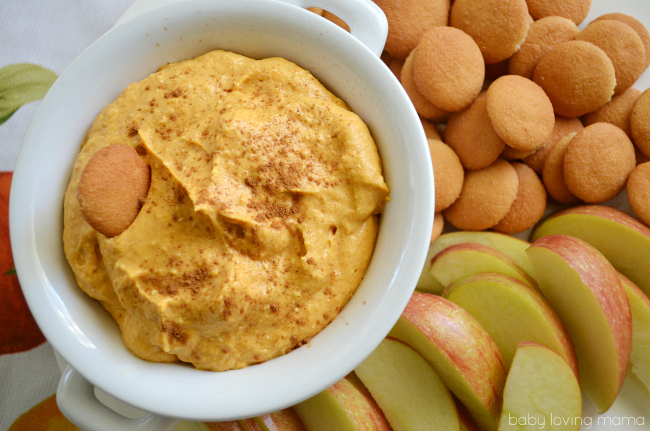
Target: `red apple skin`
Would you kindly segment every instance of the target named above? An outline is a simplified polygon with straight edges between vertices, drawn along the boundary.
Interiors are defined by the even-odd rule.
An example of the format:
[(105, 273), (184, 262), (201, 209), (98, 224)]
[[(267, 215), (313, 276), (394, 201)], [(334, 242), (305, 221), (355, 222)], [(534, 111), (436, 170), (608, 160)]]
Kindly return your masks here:
[(245, 431), (262, 431), (262, 429), (258, 424), (255, 419), (256, 418), (245, 418), (247, 419), (242, 419), (237, 422), (239, 422), (239, 426)]
[[(358, 377), (354, 373), (350, 373), (344, 378), (327, 389), (333, 394), (348, 411), (349, 416), (355, 425), (355, 429), (360, 430), (391, 431), (391, 427), (380, 408), (368, 390)], [(345, 400), (355, 400), (360, 394), (366, 401), (352, 405)], [(363, 407), (363, 412), (358, 408)]]
[(616, 270), (598, 250), (581, 239), (565, 235), (550, 235), (537, 239), (530, 247), (544, 247), (560, 256), (575, 270), (579, 273), (584, 284), (589, 287), (598, 301), (602, 309), (613, 334), (619, 365), (619, 390), (622, 385), (627, 371), (632, 341), (632, 316), (626, 293)]
[(287, 408), (282, 410), (263, 415), (255, 418), (256, 423), (263, 429), (266, 428), (270, 431), (303, 431), (305, 430), (299, 418), (291, 408)]
[[(633, 328), (633, 336), (630, 368), (642, 381), (646, 386), (650, 388), (648, 381), (647, 374), (643, 372), (644, 368), (645, 360), (640, 358), (647, 358), (643, 353), (638, 353), (635, 349), (635, 338), (635, 333)], [(650, 298), (633, 282), (621, 273), (618, 273), (618, 275), (625, 286), (629, 289), (628, 298), (633, 297), (639, 298), (645, 305), (650, 310)], [(636, 364), (637, 359), (641, 360), (641, 364)], [(639, 338), (643, 338), (643, 334), (638, 334)], [(635, 317), (633, 313), (633, 325)], [(638, 366), (641, 369), (637, 369)]]
[(17, 277), (15, 273), (10, 241), (8, 215), (10, 186), (12, 178), (12, 172), (0, 172), (0, 302), (2, 310), (0, 314), (0, 325), (3, 329), (0, 333), (0, 355), (26, 351), (38, 346), (45, 342), (45, 338), (36, 323), (27, 305)]
[(224, 422), (206, 422), (205, 424), (210, 431), (244, 431), (237, 421), (228, 421)]
[[(583, 205), (565, 209), (554, 214), (539, 224), (533, 231), (530, 238), (533, 242), (546, 234), (560, 234), (574, 236), (586, 241), (603, 253), (617, 270), (623, 273), (642, 289), (650, 297), (650, 272), (645, 270), (650, 266), (650, 258), (648, 254), (650, 250), (650, 228), (625, 212), (606, 205)], [(583, 230), (580, 226), (589, 225), (589, 220), (578, 221), (569, 216), (578, 216), (582, 215), (590, 217), (599, 218), (612, 222), (612, 230), (619, 226), (623, 233), (629, 229), (639, 234), (633, 241), (638, 244), (638, 248), (628, 243), (629, 234), (621, 235), (615, 230), (609, 235), (599, 235), (594, 232), (602, 233), (602, 229), (587, 228)], [(555, 219), (566, 216), (572, 219), (566, 225), (562, 225)]]
[(622, 282), (626, 284), (629, 289), (634, 292), (636, 296), (638, 296), (650, 309), (650, 299), (637, 285), (624, 275), (618, 272), (618, 275)]
[[(579, 373), (577, 361), (571, 340), (564, 326), (559, 317), (544, 298), (539, 291), (524, 283), (516, 279), (506, 275), (494, 273), (482, 273), (468, 277), (463, 281), (470, 282), (483, 280), (506, 284), (521, 292), (526, 292), (531, 301), (533, 301), (546, 317), (549, 323), (553, 328), (566, 355), (566, 360), (578, 379)], [(448, 297), (451, 286), (448, 286), (442, 296), (446, 298)], [(534, 344), (538, 343), (530, 342)]]
[[(336, 412), (333, 412), (335, 416), (358, 431), (391, 431), (391, 428), (381, 409), (368, 390), (355, 373), (351, 372), (319, 394), (325, 397), (318, 399), (327, 403), (337, 403)], [(318, 422), (326, 411), (322, 410), (320, 405), (312, 404), (312, 399), (308, 399), (294, 407), (296, 414), (306, 429), (315, 426), (320, 429), (324, 428), (322, 423)], [(339, 419), (332, 421), (339, 423)]]
[(529, 341), (521, 341), (520, 343), (519, 341), (518, 347), (531, 346), (535, 346), (544, 348), (548, 349), (547, 347), (541, 344), (535, 342)]
[(518, 267), (515, 261), (506, 255), (490, 247), (481, 244), (475, 243), (460, 243), (448, 247), (444, 249), (437, 254), (432, 258), (431, 263), (432, 264), (441, 257), (447, 254), (455, 251), (466, 250), (483, 252), (489, 254), (509, 263), (513, 264), (513, 266)]
[(414, 292), (401, 316), (412, 324), (430, 340), (467, 379), (471, 383), (481, 382), (474, 386), (474, 390), (492, 415), (497, 418), (500, 410), (502, 395), (506, 377), (505, 361), (501, 352), (492, 338), (476, 319), (463, 309), (449, 300), (433, 294)]
[(460, 251), (474, 251), (483, 253), (490, 255), (507, 264), (525, 280), (532, 286), (535, 286), (535, 281), (529, 276), (527, 272), (520, 267), (512, 258), (501, 252), (495, 249), (485, 245), (477, 243), (460, 243), (458, 244), (452, 245), (442, 250), (433, 257), (431, 261), (431, 266), (442, 257), (448, 254)]
[(616, 208), (605, 205), (584, 205), (568, 208), (550, 216), (552, 218), (567, 214), (582, 214), (602, 217), (619, 223), (638, 231), (646, 236), (650, 238), (650, 228), (639, 221), (630, 215)]

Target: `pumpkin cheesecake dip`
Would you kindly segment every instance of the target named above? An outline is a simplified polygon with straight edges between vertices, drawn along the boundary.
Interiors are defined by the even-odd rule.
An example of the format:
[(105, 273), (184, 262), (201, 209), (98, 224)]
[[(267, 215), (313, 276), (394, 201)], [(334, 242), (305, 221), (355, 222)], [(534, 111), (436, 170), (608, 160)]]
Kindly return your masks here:
[[(256, 60), (225, 51), (214, 51), (197, 58), (168, 65), (142, 81), (130, 85), (96, 117), (76, 159), (64, 203), (64, 251), (81, 289), (102, 304), (119, 325), (126, 346), (141, 359), (159, 362), (185, 361), (200, 369), (219, 371), (241, 368), (277, 357), (305, 344), (337, 316), (360, 284), (372, 254), (378, 229), (378, 216), (389, 196), (376, 146), (364, 122), (304, 69), (281, 58)], [(85, 176), (109, 187), (121, 181), (111, 169), (91, 168), (99, 163), (89, 163), (97, 152), (114, 144), (132, 147), (150, 171), (150, 184), (144, 198), (135, 201), (140, 211), (125, 229), (113, 235), (99, 233), (86, 209), (79, 205), (89, 197), (79, 184)], [(103, 224), (124, 220), (120, 211), (103, 216)]]

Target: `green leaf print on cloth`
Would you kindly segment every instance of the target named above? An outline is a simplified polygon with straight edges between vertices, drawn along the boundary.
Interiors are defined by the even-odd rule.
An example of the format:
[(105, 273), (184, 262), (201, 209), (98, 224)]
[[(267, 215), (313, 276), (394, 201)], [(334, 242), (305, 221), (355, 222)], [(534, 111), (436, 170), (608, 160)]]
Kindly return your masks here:
[(55, 73), (39, 65), (27, 63), (18, 63), (6, 66), (0, 69), (0, 125), (9, 119), (19, 108), (25, 104), (42, 98), (57, 78)]

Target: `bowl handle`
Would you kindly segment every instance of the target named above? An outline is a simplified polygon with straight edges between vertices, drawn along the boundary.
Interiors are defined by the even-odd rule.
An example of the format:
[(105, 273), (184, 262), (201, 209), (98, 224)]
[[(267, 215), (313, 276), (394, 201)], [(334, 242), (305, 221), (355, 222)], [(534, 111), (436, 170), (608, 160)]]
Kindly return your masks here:
[(58, 386), (56, 397), (58, 406), (62, 413), (75, 425), (83, 430), (104, 431), (113, 431), (117, 429), (127, 431), (169, 431), (177, 424), (177, 420), (148, 413), (137, 419), (132, 419), (121, 415), (99, 401), (95, 395), (93, 385), (74, 369), (69, 364), (64, 371)]
[(386, 41), (388, 29), (388, 25), (386, 17), (382, 10), (371, 0), (280, 0), (303, 8), (314, 7), (318, 7), (328, 11), (334, 14), (346, 22), (350, 28), (350, 33), (372, 51), (375, 55), (380, 56), (383, 50)]

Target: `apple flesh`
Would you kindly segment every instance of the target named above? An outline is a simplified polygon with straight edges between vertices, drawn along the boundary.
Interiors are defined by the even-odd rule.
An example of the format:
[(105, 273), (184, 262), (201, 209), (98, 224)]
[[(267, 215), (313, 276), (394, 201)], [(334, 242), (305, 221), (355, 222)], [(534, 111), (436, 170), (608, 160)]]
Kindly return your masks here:
[(521, 431), (546, 429), (556, 431), (578, 431), (582, 422), (582, 398), (578, 381), (573, 371), (561, 356), (544, 346), (529, 342), (522, 342), (518, 347), (508, 374), (504, 390), (502, 411), (498, 431), (514, 430)]
[(485, 245), (473, 243), (462, 243), (447, 247), (434, 256), (430, 270), (431, 275), (439, 281), (445, 287), (457, 280), (471, 275), (488, 272), (504, 274), (519, 280), (531, 286), (536, 286), (535, 281), (512, 259), (500, 252)]
[(225, 422), (206, 422), (205, 425), (209, 431), (245, 431), (239, 424), (237, 421), (227, 421)]
[(580, 385), (584, 393), (592, 402), (600, 414), (610, 408), (621, 388), (627, 371), (632, 339), (632, 317), (626, 294), (616, 271), (603, 255), (593, 247), (580, 239), (564, 235), (551, 235), (542, 237), (533, 243), (527, 252), (534, 270), (538, 285), (547, 301), (560, 317), (574, 345), (580, 372)]
[[(238, 421), (225, 421), (223, 422), (208, 422), (204, 423), (208, 431), (246, 431), (240, 426)], [(174, 431), (180, 431), (175, 428)]]
[(506, 275), (495, 273), (481, 273), (454, 282), (444, 291), (444, 296), (464, 309), (479, 321), (496, 342), (503, 354), (507, 368), (511, 364), (520, 342), (525, 341), (536, 342), (545, 346), (557, 353), (566, 361), (577, 376), (578, 370), (575, 354), (571, 341), (560, 319), (540, 293), (526, 284)]
[(483, 245), (492, 248), (514, 260), (529, 276), (533, 275), (532, 268), (525, 251), (531, 244), (528, 242), (512, 236), (500, 233), (488, 231), (457, 231), (443, 234), (440, 236), (430, 245), (424, 267), (417, 284), (416, 289), (420, 291), (438, 294), (442, 293), (445, 287), (436, 280), (429, 272), (432, 258), (444, 249), (457, 244), (468, 243), (474, 243)]
[(435, 244), (435, 240), (429, 248), (421, 274), (416, 285), (416, 290), (423, 292), (435, 294), (441, 294), (445, 287), (436, 279), (431, 275), (430, 270), (431, 266), (431, 262), (434, 256), (434, 251), (433, 244)]
[(459, 401), (455, 398), (456, 407), (458, 414), (460, 425), (460, 431), (481, 431), (479, 427), (474, 420), (471, 415), (468, 409)]
[(604, 205), (584, 205), (563, 210), (553, 215), (541, 223), (533, 232), (531, 236), (531, 241), (535, 241), (543, 236), (559, 234), (568, 235), (582, 239), (600, 251), (618, 271), (622, 273), (643, 290), (646, 295), (650, 296), (650, 229), (628, 214), (615, 208)]
[(239, 422), (244, 431), (306, 431), (295, 412), (290, 408), (285, 409), (252, 418), (244, 419)]
[(380, 344), (354, 371), (368, 389), (384, 413), (393, 431), (418, 431), (431, 428), (434, 423), (437, 431), (458, 431), (460, 426), (453, 398), (431, 365), (411, 347), (398, 340), (386, 338)]
[(632, 315), (632, 322), (633, 326), (632, 337), (632, 347), (629, 361), (631, 370), (650, 391), (650, 300), (639, 287), (626, 277), (621, 274), (619, 274), (629, 302)]
[(450, 391), (465, 405), (476, 422), (485, 431), (495, 431), (501, 405), (501, 399), (506, 373), (503, 356), (496, 343), (479, 322), (466, 311), (452, 302), (439, 296), (427, 293), (415, 292), (389, 335), (403, 341), (414, 348), (431, 364)]
[(254, 418), (245, 418), (247, 419), (242, 419), (238, 421), (238, 423), (242, 429), (244, 431), (262, 431), (261, 427), (257, 423)]
[(351, 431), (357, 430), (370, 431), (391, 431), (390, 426), (381, 410), (367, 389), (354, 373), (350, 374), (320, 393), (294, 406), (293, 409), (307, 431), (328, 431), (332, 430)]
[(239, 424), (238, 422), (234, 421), (227, 421), (229, 422), (211, 423), (205, 423), (210, 431), (245, 431)]

